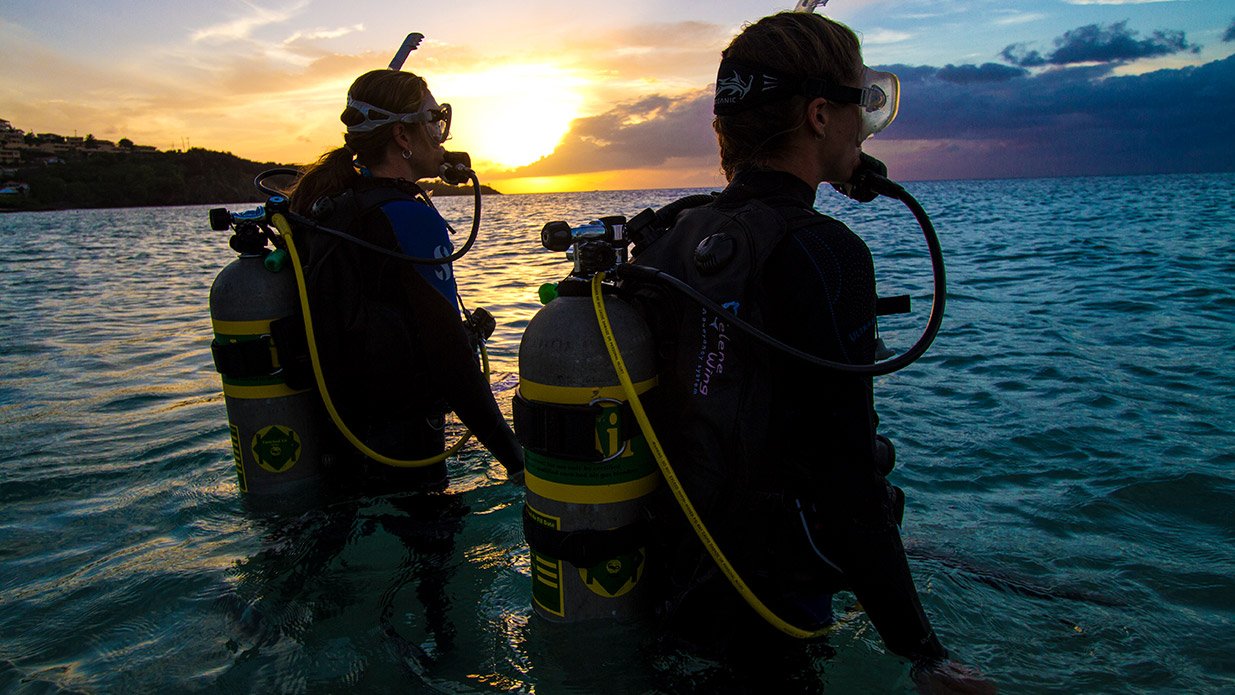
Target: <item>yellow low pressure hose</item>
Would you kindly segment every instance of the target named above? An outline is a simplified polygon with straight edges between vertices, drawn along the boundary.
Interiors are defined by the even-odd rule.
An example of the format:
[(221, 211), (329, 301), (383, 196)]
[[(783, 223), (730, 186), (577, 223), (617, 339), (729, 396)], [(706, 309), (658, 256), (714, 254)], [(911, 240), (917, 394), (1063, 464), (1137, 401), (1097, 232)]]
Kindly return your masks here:
[[(413, 460), (395, 459), (372, 450), (351, 431), (343, 421), (331, 399), (321, 369), (302, 266), (294, 243), (291, 225), (284, 215), (276, 213), (270, 218), (286, 245), (295, 275), (314, 375), (325, 406), (334, 424), (349, 442), (367, 457), (385, 465), (400, 468), (424, 467), (438, 463), (455, 454), (471, 437), (470, 432), (466, 432), (451, 446), (440, 454), (429, 458)], [(488, 359), (482, 343), (481, 351), (486, 379), (488, 378)]]
[(801, 629), (780, 618), (755, 595), (728, 560), (708, 530), (687, 496), (654, 432), (634, 387), (621, 355), (604, 306), (601, 283), (604, 277), (604, 272), (595, 274), (591, 282), (591, 297), (604, 342), (615, 370), (636, 418), (664, 478), (692, 527), (704, 546), (730, 583), (752, 609), (771, 625), (786, 634), (795, 638), (806, 639), (821, 637), (832, 630), (831, 626), (815, 631)]

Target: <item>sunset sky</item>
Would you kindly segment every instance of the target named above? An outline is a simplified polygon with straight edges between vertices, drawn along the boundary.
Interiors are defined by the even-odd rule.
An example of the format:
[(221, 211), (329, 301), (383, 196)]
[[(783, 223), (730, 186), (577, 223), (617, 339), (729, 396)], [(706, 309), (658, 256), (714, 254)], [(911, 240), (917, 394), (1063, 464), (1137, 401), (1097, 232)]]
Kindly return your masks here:
[[(161, 148), (206, 147), (261, 161), (305, 163), (342, 142), (339, 117), (350, 81), (369, 69), (385, 67), (406, 34), (414, 30), (428, 37), (404, 67), (426, 77), (435, 95), (456, 111), (450, 149), (470, 151), (482, 180), (505, 192), (708, 186), (721, 182), (710, 124), (711, 92), (720, 51), (744, 23), (792, 6), (793, 2), (628, 0), (598, 3), (551, 0), (455, 3), (299, 0), (138, 1), (5, 0), (0, 6), (0, 114), (21, 130), (131, 140)], [(1235, 170), (1235, 4), (1228, 0), (832, 0), (822, 12), (853, 27), (862, 39), (865, 62), (898, 72), (903, 82), (901, 117), (866, 146), (902, 180)]]

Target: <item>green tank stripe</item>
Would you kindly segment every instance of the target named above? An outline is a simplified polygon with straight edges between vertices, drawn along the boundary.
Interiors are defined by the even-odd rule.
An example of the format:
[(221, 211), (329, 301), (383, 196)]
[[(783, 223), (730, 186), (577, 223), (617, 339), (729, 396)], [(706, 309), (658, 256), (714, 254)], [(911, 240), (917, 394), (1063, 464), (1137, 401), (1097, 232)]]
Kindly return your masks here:
[(630, 439), (623, 454), (610, 461), (584, 461), (551, 457), (526, 450), (525, 465), (528, 473), (548, 482), (579, 486), (605, 486), (626, 483), (641, 479), (658, 470), (645, 440), (641, 435)]

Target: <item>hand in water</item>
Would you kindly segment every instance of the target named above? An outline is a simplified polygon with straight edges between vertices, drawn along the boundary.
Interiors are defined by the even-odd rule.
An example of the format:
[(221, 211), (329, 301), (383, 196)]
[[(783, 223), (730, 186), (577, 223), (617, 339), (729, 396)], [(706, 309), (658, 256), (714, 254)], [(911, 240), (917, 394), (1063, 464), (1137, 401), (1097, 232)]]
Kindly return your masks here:
[(510, 472), (507, 473), (507, 481), (511, 484), (521, 486), (525, 486), (524, 471), (521, 469), (512, 473)]
[(951, 660), (920, 666), (915, 666), (911, 674), (919, 692), (928, 695), (945, 695), (950, 694), (973, 695), (989, 695), (997, 692), (995, 685), (986, 679), (977, 669)]

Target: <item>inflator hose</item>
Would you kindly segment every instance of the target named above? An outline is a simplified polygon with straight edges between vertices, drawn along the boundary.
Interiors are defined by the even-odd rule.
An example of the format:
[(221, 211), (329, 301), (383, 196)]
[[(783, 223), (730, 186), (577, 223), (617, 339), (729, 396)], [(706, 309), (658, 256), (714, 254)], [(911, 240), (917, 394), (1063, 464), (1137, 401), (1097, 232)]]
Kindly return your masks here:
[(604, 306), (601, 284), (605, 274), (601, 272), (592, 277), (591, 284), (591, 296), (603, 340), (628, 401), (664, 478), (692, 527), (702, 543), (730, 583), (752, 609), (771, 625), (791, 637), (802, 639), (811, 639), (823, 636), (834, 630), (835, 624), (816, 631), (808, 631), (790, 624), (778, 616), (755, 595), (726, 557), (708, 530), (690, 500), (671, 466), (646, 414), (626, 368)]
[[(416, 257), (376, 245), (341, 231), (322, 226), (310, 218), (288, 211), (282, 213), (293, 221), (316, 231), (337, 237), (360, 246), (376, 253), (418, 265), (442, 265), (455, 262), (469, 252), (477, 239), (480, 224), (482, 201), (482, 194), (479, 181), (474, 172), (469, 172), (469, 178), (473, 186), (474, 206), (472, 228), (464, 245), (457, 251), (447, 256), (436, 258)], [(298, 170), (287, 168), (279, 168), (265, 171), (258, 175), (254, 182), (257, 188), (262, 192), (272, 196), (281, 194), (266, 187), (262, 182), (266, 178), (277, 175), (300, 175)], [(424, 200), (432, 209), (437, 210), (429, 198), (425, 195)]]
[[(291, 224), (283, 213), (275, 213), (271, 219), (290, 255), (295, 276), (305, 325), (308, 346), (316, 382), (327, 410), (334, 424), (349, 442), (364, 455), (384, 465), (399, 468), (416, 468), (436, 464), (455, 454), (472, 436), (467, 430), (455, 443), (440, 454), (425, 459), (409, 460), (397, 459), (383, 455), (371, 449), (352, 432), (343, 421), (331, 399), (326, 385), (317, 350), (306, 285), (299, 256), (295, 246)], [(488, 376), (488, 359), (482, 342), (481, 352), (484, 363), (486, 380)]]
[(722, 307), (680, 279), (654, 268), (630, 264), (621, 265), (612, 272), (621, 279), (653, 281), (671, 286), (744, 333), (767, 346), (813, 365), (835, 371), (868, 376), (880, 376), (892, 373), (910, 365), (924, 354), (935, 338), (942, 322), (946, 300), (946, 274), (940, 245), (933, 225), (921, 205), (899, 184), (880, 177), (878, 192), (902, 202), (910, 209), (922, 229), (930, 254), (934, 287), (931, 309), (927, 324), (918, 340), (904, 354), (876, 364), (866, 365), (842, 363), (824, 359), (790, 346), (766, 334)]

